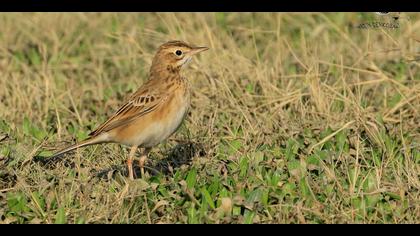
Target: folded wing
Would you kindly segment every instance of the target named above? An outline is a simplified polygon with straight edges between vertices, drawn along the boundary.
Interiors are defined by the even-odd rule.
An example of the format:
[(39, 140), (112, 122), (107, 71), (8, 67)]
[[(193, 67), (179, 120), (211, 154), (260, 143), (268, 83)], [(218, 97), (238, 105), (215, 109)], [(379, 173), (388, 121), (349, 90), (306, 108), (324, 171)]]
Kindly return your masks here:
[(153, 86), (154, 81), (150, 80), (136, 91), (130, 98), (123, 106), (119, 108), (117, 112), (90, 134), (91, 136), (95, 136), (101, 133), (109, 131), (120, 126), (128, 124), (139, 117), (143, 116), (153, 111), (166, 101), (168, 96), (166, 92), (157, 90), (152, 88), (157, 88), (160, 86)]

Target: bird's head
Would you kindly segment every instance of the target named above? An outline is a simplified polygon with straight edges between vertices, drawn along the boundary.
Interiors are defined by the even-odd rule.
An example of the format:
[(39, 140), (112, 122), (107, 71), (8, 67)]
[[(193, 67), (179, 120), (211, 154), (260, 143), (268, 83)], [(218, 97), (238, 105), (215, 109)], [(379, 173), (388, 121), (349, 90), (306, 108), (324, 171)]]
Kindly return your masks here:
[(163, 68), (169, 70), (175, 71), (179, 71), (192, 60), (193, 56), (201, 52), (205, 51), (209, 49), (208, 47), (201, 47), (193, 46), (182, 41), (170, 41), (161, 45), (158, 50), (153, 60), (151, 69)]

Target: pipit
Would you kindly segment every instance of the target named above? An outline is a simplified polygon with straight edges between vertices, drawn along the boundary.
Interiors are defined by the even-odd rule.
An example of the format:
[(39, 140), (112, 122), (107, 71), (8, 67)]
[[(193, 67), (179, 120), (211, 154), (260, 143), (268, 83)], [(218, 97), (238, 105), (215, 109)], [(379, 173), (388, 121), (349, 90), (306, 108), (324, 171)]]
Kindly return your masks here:
[(190, 97), (189, 84), (187, 79), (181, 75), (181, 71), (191, 60), (193, 56), (208, 49), (207, 47), (199, 47), (193, 46), (181, 41), (170, 41), (160, 46), (152, 62), (149, 75), (149, 79), (106, 121), (95, 130), (89, 134), (89, 138), (85, 140), (65, 148), (50, 157), (53, 158), (78, 148), (90, 145), (105, 143), (117, 143), (129, 146), (131, 147), (127, 161), (129, 176), (130, 179), (134, 179), (133, 168), (133, 159), (138, 148), (143, 149), (139, 162), (142, 176), (144, 176), (144, 165), (151, 148), (157, 145), (168, 138), (178, 129), (186, 115), (190, 104)]

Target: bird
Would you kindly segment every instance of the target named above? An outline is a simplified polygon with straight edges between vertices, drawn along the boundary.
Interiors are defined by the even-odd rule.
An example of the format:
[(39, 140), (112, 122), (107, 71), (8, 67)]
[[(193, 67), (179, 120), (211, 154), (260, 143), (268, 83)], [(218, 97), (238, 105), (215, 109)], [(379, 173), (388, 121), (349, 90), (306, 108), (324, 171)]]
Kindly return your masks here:
[(190, 105), (190, 87), (188, 79), (181, 74), (186, 65), (190, 63), (193, 57), (198, 54), (209, 49), (208, 47), (199, 46), (195, 46), (179, 40), (173, 40), (162, 44), (158, 49), (152, 61), (147, 81), (142, 84), (119, 108), (116, 112), (89, 134), (88, 138), (82, 141), (67, 147), (53, 154), (50, 158), (54, 158), (62, 155), (70, 151), (86, 146), (105, 143), (116, 143), (131, 147), (130, 148), (127, 161), (128, 173), (128, 177), (132, 180), (134, 179), (133, 166), (133, 160), (136, 152), (139, 148), (141, 152), (139, 163), (141, 171), (141, 175), (144, 176), (144, 165), (152, 148), (165, 140), (175, 133), (182, 123), (188, 112)]

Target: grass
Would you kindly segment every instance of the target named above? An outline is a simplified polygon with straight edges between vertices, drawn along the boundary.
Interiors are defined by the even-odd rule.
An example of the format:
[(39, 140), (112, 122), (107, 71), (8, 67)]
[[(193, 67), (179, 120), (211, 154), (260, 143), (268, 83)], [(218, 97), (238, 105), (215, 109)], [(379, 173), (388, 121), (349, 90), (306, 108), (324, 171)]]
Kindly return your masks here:
[[(0, 33), (0, 223), (420, 223), (420, 117), (419, 113), (420, 103), (420, 23), (418, 14), (402, 14), (398, 29), (359, 29), (356, 25), (372, 21), (390, 22), (391, 18), (370, 13), (206, 13), (148, 14), (10, 13), (0, 15), (2, 29)], [(152, 150), (145, 178), (127, 182), (125, 164), (128, 148), (113, 144), (87, 147), (52, 163), (39, 162), (37, 156), (47, 156), (66, 145), (85, 138), (89, 132), (111, 115), (129, 94), (145, 81), (152, 57), (158, 45), (173, 38), (211, 47), (196, 59), (185, 72), (193, 87), (191, 110), (179, 131), (169, 140)]]

